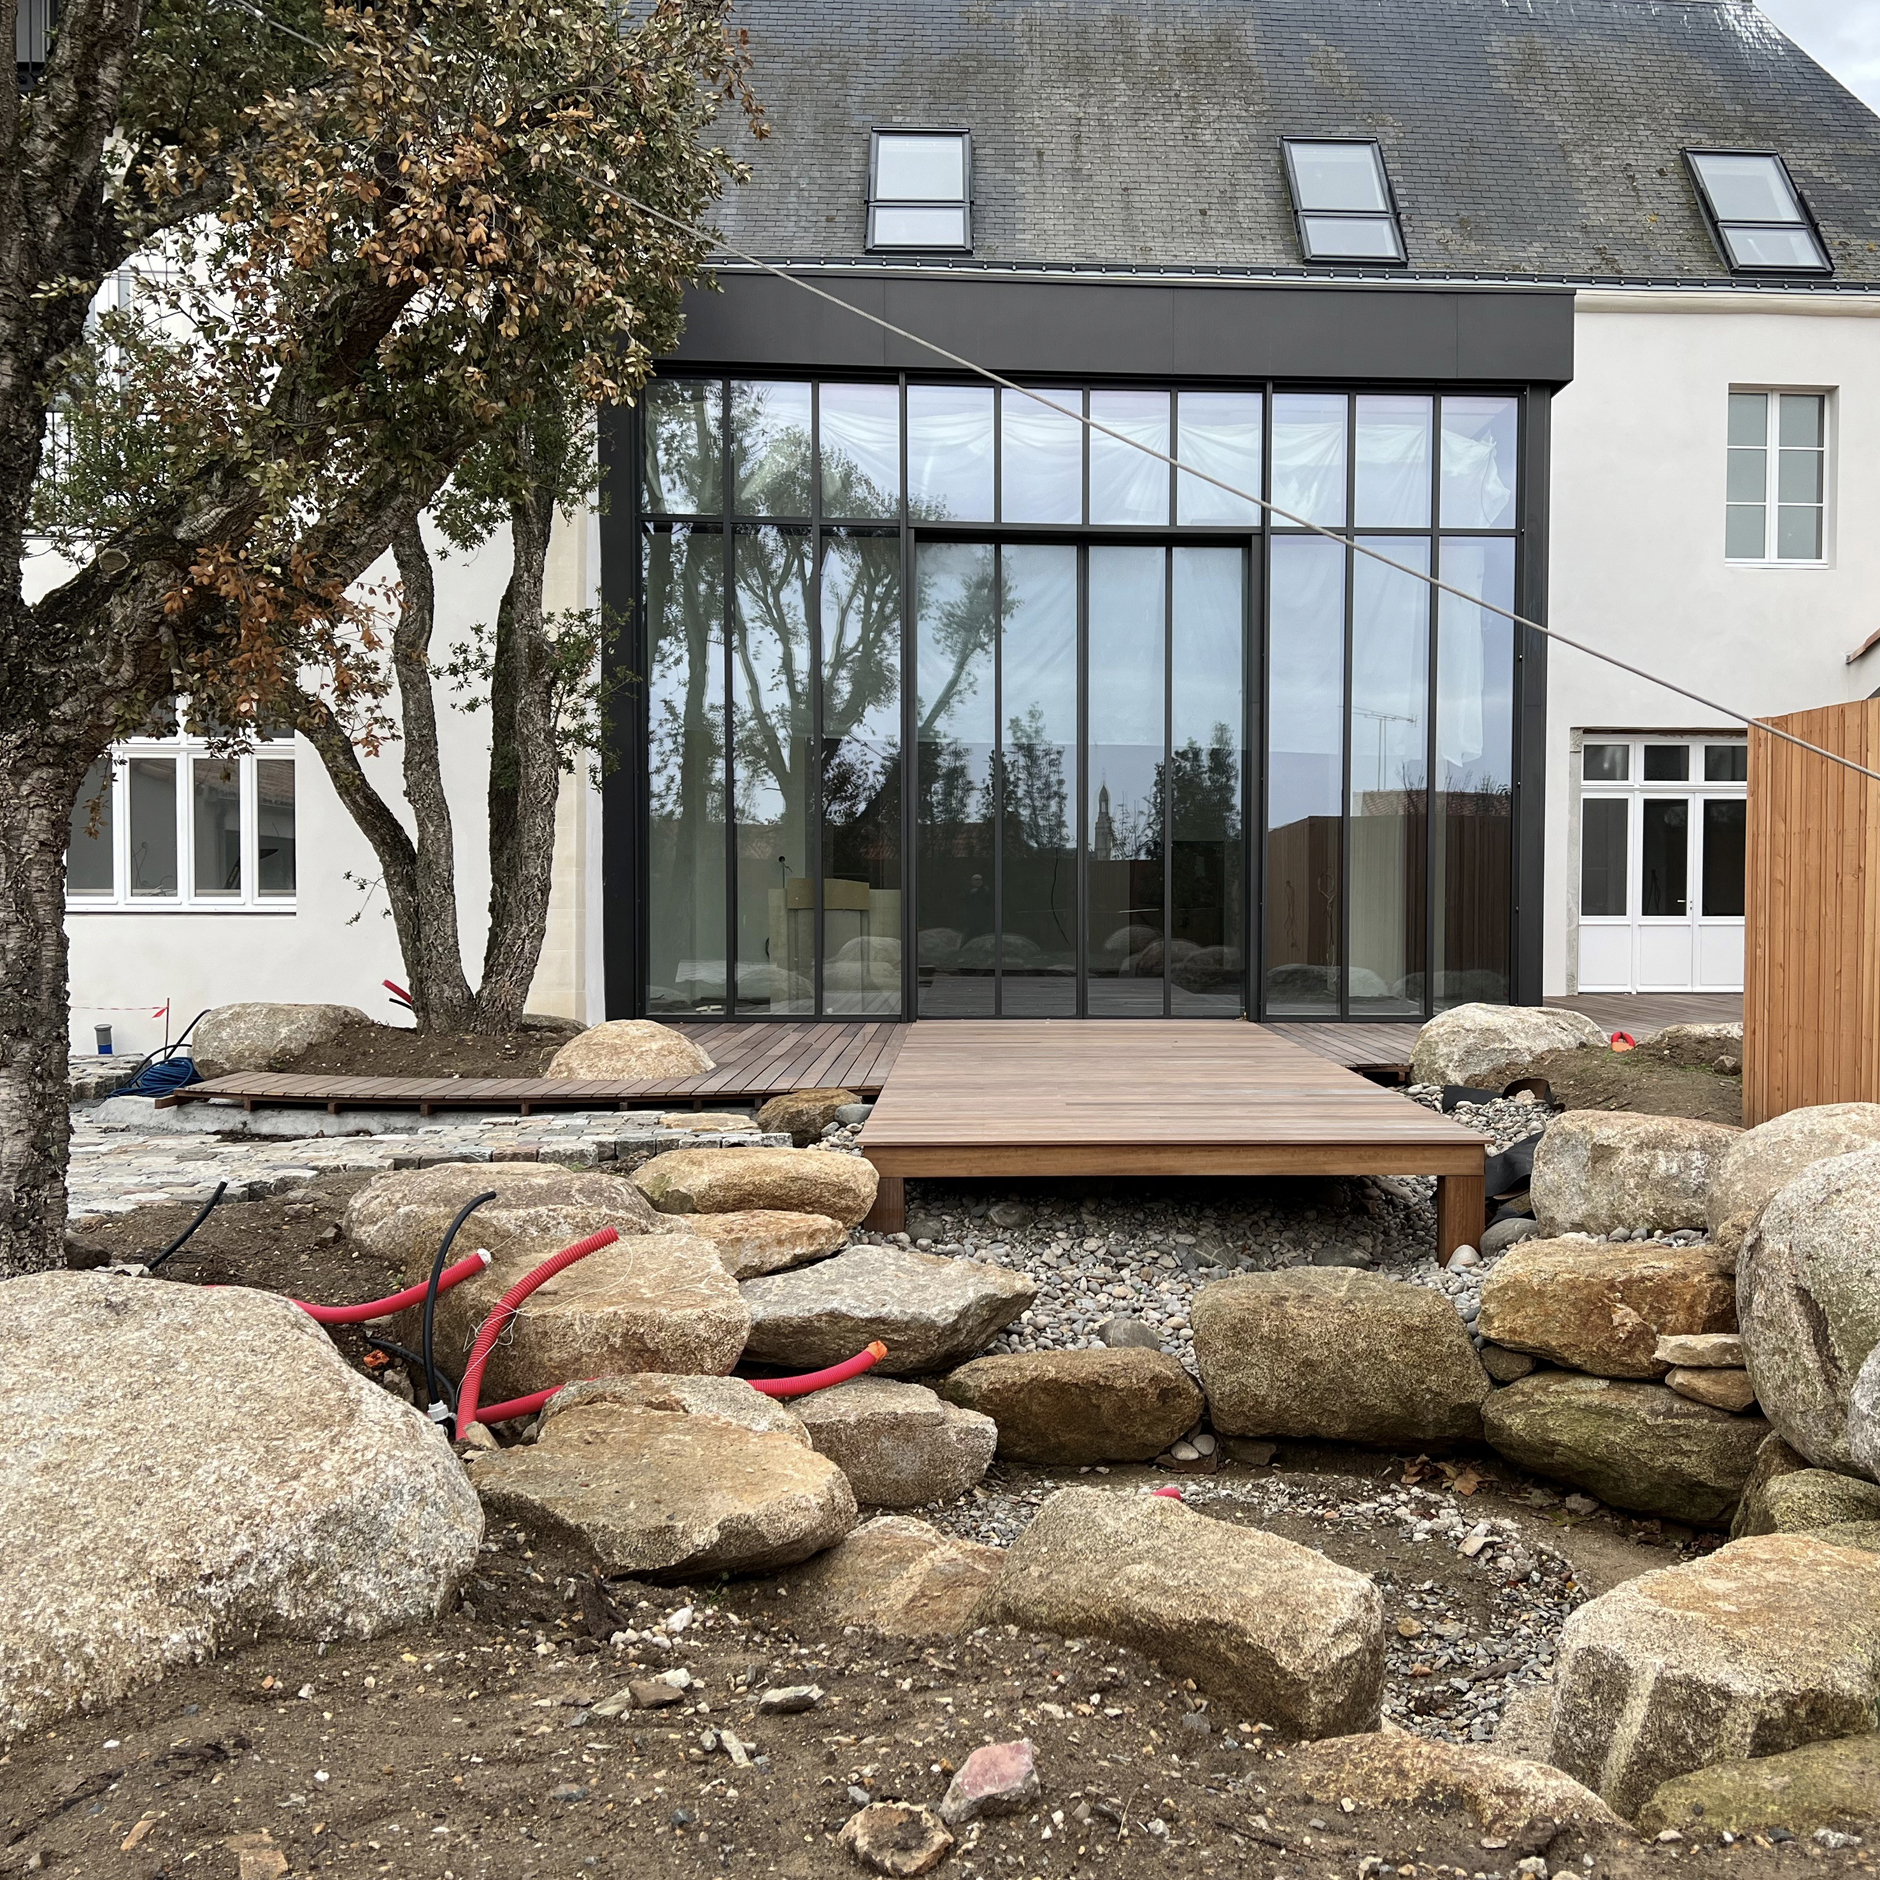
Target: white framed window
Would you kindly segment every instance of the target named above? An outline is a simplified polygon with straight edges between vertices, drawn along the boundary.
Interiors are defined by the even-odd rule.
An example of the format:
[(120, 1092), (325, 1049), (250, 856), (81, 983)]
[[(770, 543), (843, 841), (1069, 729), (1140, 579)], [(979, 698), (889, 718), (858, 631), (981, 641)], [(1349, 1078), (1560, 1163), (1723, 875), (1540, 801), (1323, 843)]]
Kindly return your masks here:
[(1733, 388), (1729, 395), (1726, 508), (1726, 559), (1731, 562), (1764, 565), (1825, 565), (1828, 551), (1828, 430), (1831, 398), (1823, 392)]
[(953, 129), (877, 129), (870, 136), (867, 249), (957, 252), (971, 252), (971, 139), (968, 131)]
[(204, 740), (179, 734), (128, 739), (95, 764), (84, 781), (73, 814), (67, 858), (67, 905), (71, 911), (294, 911), (297, 885), (295, 755), (291, 737), (265, 739), (240, 757), (217, 756)]

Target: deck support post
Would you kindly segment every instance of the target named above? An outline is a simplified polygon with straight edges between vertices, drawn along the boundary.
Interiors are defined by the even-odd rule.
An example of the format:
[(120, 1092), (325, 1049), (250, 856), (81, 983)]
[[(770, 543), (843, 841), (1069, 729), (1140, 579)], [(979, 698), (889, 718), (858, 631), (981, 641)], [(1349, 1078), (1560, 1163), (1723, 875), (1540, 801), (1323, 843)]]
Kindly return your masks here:
[(1479, 1171), (1470, 1175), (1442, 1175), (1438, 1177), (1436, 1201), (1437, 1210), (1438, 1262), (1443, 1263), (1462, 1245), (1478, 1246), (1484, 1229), (1486, 1214), (1485, 1175)]
[(863, 1224), (868, 1230), (889, 1234), (904, 1232), (906, 1227), (905, 1180), (901, 1177), (882, 1174), (879, 1178), (875, 1201)]

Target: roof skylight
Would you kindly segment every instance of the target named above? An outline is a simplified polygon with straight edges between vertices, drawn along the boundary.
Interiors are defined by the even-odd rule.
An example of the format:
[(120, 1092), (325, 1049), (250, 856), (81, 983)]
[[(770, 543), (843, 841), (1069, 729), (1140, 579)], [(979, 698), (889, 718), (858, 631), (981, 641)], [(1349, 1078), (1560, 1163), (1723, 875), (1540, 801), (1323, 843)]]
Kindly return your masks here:
[(894, 249), (961, 252), (971, 251), (971, 134), (956, 130), (876, 130), (871, 137), (867, 246), (871, 251)]
[(1830, 273), (1831, 265), (1820, 237), (1781, 158), (1769, 153), (1691, 151), (1686, 153), (1707, 217), (1731, 270), (1746, 273)]
[(1407, 255), (1380, 148), (1372, 140), (1311, 140), (1283, 139), (1288, 178), (1294, 202), (1302, 254), (1307, 261), (1365, 261), (1380, 265), (1403, 265)]

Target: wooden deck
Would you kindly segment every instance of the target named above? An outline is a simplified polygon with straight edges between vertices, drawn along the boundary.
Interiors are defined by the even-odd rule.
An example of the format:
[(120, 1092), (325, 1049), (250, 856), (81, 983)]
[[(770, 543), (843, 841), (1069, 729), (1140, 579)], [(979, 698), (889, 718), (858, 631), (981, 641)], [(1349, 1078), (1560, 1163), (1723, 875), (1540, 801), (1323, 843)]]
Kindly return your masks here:
[(883, 1179), (870, 1225), (891, 1232), (904, 1227), (907, 1178), (1055, 1175), (1436, 1175), (1441, 1257), (1483, 1232), (1485, 1139), (1263, 1026), (1202, 1021), (1105, 1020), (927, 1022), (910, 1027), (890, 1077), (859, 1143)]
[(423, 1116), (441, 1109), (515, 1110), (524, 1115), (551, 1109), (622, 1110), (661, 1106), (701, 1108), (734, 1101), (759, 1102), (790, 1091), (821, 1086), (847, 1088), (864, 1097), (881, 1091), (908, 1027), (894, 1022), (823, 1021), (819, 1022), (690, 1024), (682, 1028), (715, 1060), (713, 1071), (679, 1079), (470, 1078), (403, 1078), (258, 1072), (235, 1074), (195, 1084), (158, 1101), (158, 1106), (218, 1099), (239, 1101), (247, 1111), (259, 1106), (319, 1106), (334, 1114), (346, 1109), (415, 1109)]

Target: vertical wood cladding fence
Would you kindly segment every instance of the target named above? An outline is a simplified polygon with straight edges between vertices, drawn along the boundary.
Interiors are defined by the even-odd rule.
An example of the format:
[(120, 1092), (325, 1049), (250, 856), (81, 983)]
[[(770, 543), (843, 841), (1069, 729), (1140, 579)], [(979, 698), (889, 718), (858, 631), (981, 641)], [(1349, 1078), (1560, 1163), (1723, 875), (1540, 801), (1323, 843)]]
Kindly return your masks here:
[[(1880, 784), (1754, 728), (1750, 731), (1746, 885), (1744, 1123), (1752, 1126), (1799, 1107), (1847, 1101), (1880, 1101)], [(1880, 701), (1868, 700), (1791, 714), (1771, 721), (1795, 736), (1880, 770)]]

